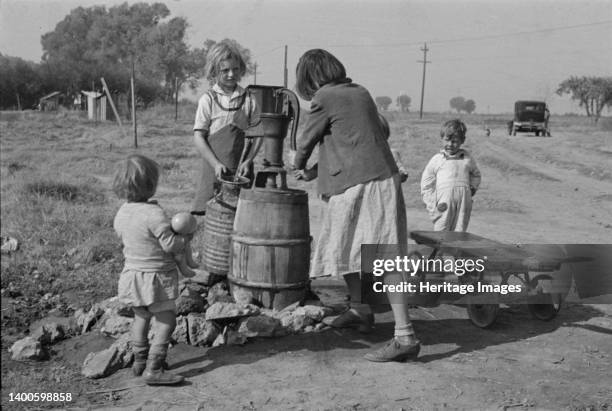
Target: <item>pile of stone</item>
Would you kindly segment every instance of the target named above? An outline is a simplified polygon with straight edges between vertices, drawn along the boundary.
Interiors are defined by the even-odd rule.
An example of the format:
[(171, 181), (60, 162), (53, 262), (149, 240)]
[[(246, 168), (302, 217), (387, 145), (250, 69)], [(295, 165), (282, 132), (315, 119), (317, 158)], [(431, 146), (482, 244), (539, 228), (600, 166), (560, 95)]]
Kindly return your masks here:
[[(324, 306), (318, 301), (307, 301), (303, 304), (295, 303), (279, 311), (263, 308), (256, 305), (237, 303), (230, 294), (226, 282), (219, 282), (210, 287), (206, 285), (193, 282), (181, 283), (180, 296), (177, 300), (177, 325), (172, 337), (173, 343), (182, 343), (197, 346), (212, 346), (244, 344), (250, 339), (263, 337), (267, 338), (299, 333), (320, 331), (327, 327), (321, 322), (325, 317), (333, 314), (333, 309)], [(106, 350), (88, 354), (82, 368), (82, 375), (91, 378), (98, 378), (107, 376), (122, 368), (129, 367), (133, 359), (130, 338), (130, 331), (133, 320), (133, 313), (131, 309), (119, 301), (117, 296), (93, 305), (88, 311), (81, 309), (77, 310), (71, 318), (60, 321), (44, 321), (25, 338), (16, 342), (10, 349), (13, 360), (41, 360), (48, 356), (46, 347), (70, 335), (81, 334), (92, 331), (100, 332), (115, 339), (114, 343)]]

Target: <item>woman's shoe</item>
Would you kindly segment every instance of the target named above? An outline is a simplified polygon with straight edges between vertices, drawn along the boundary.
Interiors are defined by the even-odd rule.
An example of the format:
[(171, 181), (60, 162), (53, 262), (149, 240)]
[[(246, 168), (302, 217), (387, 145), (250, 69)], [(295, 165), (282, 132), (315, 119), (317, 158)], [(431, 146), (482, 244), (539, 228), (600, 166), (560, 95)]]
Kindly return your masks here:
[(400, 362), (414, 360), (417, 358), (420, 351), (421, 343), (417, 340), (415, 343), (406, 345), (401, 344), (394, 338), (383, 347), (367, 354), (363, 357), (369, 361), (378, 362), (385, 362), (396, 361)]
[(323, 323), (332, 327), (333, 328), (353, 328), (363, 333), (368, 333), (372, 331), (374, 324), (374, 316), (372, 313), (366, 314), (362, 314), (352, 309), (349, 309), (342, 314), (336, 317), (328, 317), (323, 320)]

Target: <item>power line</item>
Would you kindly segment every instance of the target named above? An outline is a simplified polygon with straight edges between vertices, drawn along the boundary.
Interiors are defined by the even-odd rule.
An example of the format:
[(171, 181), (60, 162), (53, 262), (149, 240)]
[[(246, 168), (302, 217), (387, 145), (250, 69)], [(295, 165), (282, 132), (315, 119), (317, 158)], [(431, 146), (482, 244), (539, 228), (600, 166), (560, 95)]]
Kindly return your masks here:
[[(610, 24), (612, 24), (612, 20), (601, 21), (581, 24), (566, 26), (562, 26), (547, 28), (533, 30), (482, 36), (467, 37), (455, 39), (427, 40), (427, 43), (432, 44), (454, 43), (459, 42), (476, 41), (500, 38), (514, 36), (533, 34), (566, 30)], [(389, 43), (353, 44), (335, 44), (327, 45), (327, 47), (334, 47), (338, 48), (345, 47), (386, 47), (409, 46), (418, 45), (425, 42), (421, 40), (422, 41)], [(308, 44), (295, 44), (296, 47), (303, 47), (320, 46), (320, 44), (316, 45)]]

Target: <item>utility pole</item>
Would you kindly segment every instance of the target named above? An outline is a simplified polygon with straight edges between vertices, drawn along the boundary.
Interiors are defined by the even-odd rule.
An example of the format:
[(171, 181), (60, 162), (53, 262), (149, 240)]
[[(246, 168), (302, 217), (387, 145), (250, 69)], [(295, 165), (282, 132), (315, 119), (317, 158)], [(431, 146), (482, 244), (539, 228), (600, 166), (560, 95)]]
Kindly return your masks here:
[(135, 92), (135, 74), (134, 59), (132, 56), (131, 74), (130, 83), (131, 87), (132, 119), (133, 127), (134, 147), (136, 148), (138, 147), (137, 132), (136, 111)]
[(257, 64), (255, 61), (254, 66), (254, 83), (256, 86), (257, 82)]
[(288, 79), (287, 60), (288, 46), (286, 45), (285, 44), (284, 63), (284, 87), (287, 88), (288, 83)]
[(178, 119), (178, 102), (179, 88), (179, 84), (178, 77), (175, 77), (175, 123)]
[(426, 43), (424, 43), (424, 47), (420, 49), (424, 52), (424, 57), (422, 61), (417, 61), (423, 63), (423, 67), (422, 86), (421, 96), (420, 109), (420, 119), (422, 119), (423, 115), (423, 109), (424, 93), (425, 85), (426, 65), (427, 63), (431, 63), (431, 61), (427, 61), (427, 53), (428, 49)]

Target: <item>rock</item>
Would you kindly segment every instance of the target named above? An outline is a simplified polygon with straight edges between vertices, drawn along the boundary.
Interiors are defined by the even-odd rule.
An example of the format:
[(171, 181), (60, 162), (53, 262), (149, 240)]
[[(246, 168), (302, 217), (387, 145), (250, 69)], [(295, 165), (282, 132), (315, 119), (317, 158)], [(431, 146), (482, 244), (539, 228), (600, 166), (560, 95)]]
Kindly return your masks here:
[(331, 308), (327, 307), (311, 305), (304, 305), (306, 306), (296, 308), (293, 314), (299, 315), (303, 315), (311, 319), (316, 322), (320, 322), (323, 318), (332, 314), (333, 314), (333, 310)]
[(130, 340), (130, 335), (125, 335), (120, 338), (107, 349), (99, 352), (88, 354), (83, 364), (81, 374), (92, 379), (105, 377), (113, 373), (122, 368), (128, 367), (133, 362), (133, 355)]
[(76, 321), (77, 325), (79, 329), (82, 334), (88, 331), (91, 327), (105, 312), (99, 304), (94, 304), (90, 310), (86, 313), (83, 309), (79, 309), (74, 313), (74, 317)]
[(259, 308), (253, 305), (239, 305), (235, 303), (221, 302), (216, 302), (207, 309), (206, 314), (206, 319), (209, 320), (230, 319), (242, 317), (259, 314)]
[(214, 347), (224, 345), (242, 345), (247, 341), (247, 337), (240, 333), (227, 327), (223, 330), (215, 340), (212, 345)]
[(224, 282), (218, 282), (208, 289), (207, 302), (211, 306), (216, 302), (234, 302), (231, 296), (230, 296), (227, 284)]
[(61, 327), (64, 333), (64, 337), (68, 336), (74, 333), (77, 328), (77, 324), (74, 317), (68, 317), (52, 315), (48, 316), (34, 322), (29, 326), (29, 330), (32, 335), (40, 328), (49, 324), (56, 324)]
[(188, 333), (188, 325), (187, 320), (185, 316), (178, 316), (176, 319), (176, 327), (173, 333), (171, 338), (178, 343), (182, 343), (189, 344)]
[(282, 327), (280, 320), (266, 315), (259, 315), (245, 318), (240, 321), (238, 331), (247, 337), (271, 337), (275, 336), (275, 332)]
[(229, 345), (242, 345), (246, 343), (247, 341), (247, 337), (241, 333), (232, 329), (229, 329), (226, 335), (226, 344)]
[(281, 325), (290, 331), (296, 332), (300, 332), (304, 327), (314, 325), (316, 322), (304, 314), (299, 314), (295, 312), (290, 313), (286, 313), (281, 319)]
[(122, 335), (129, 332), (133, 323), (134, 319), (115, 314), (115, 315), (109, 317), (104, 320), (103, 325), (100, 331), (105, 334), (112, 337), (117, 338)]
[(208, 271), (196, 268), (192, 270), (196, 273), (195, 274), (194, 276), (189, 278), (189, 281), (194, 283), (201, 284), (206, 286), (209, 284), (210, 278), (210, 274)]
[(133, 318), (134, 314), (132, 308), (120, 300), (118, 296), (114, 296), (99, 303), (99, 306), (104, 310), (106, 315), (116, 315)]
[(291, 304), (283, 308), (279, 313), (282, 314), (289, 312), (291, 312), (298, 308), (300, 306), (300, 302), (298, 301), (296, 302)]
[(321, 331), (329, 327), (325, 324), (321, 322), (322, 323), (317, 323), (314, 327), (314, 331), (317, 332)]
[(185, 282), (183, 288), (181, 288), (181, 293), (186, 289), (188, 289), (202, 296), (207, 294), (209, 289), (207, 286), (197, 283), (189, 282)]
[(30, 337), (26, 337), (22, 339), (17, 341), (11, 346), (9, 350), (12, 354), (11, 359), (16, 361), (39, 360), (45, 358), (47, 354), (42, 345), (39, 341), (34, 338)]
[(9, 254), (18, 250), (20, 246), (19, 242), (16, 238), (10, 237), (3, 237), (5, 236), (1, 237), (1, 241), (0, 252), (3, 254)]
[(198, 313), (204, 311), (204, 300), (201, 295), (194, 291), (186, 287), (182, 294), (177, 298), (176, 303), (176, 311), (178, 315), (186, 315), (190, 313)]
[(233, 289), (232, 296), (223, 296), (224, 299), (216, 298), (216, 301), (227, 301), (228, 297), (230, 300), (232, 297), (235, 302), (242, 305), (251, 304), (255, 301), (254, 300), (252, 293), (241, 287), (234, 290)]
[(110, 375), (124, 367), (118, 351), (116, 347), (111, 346), (107, 349), (96, 353), (89, 353), (85, 359), (81, 372), (85, 377), (93, 379), (105, 377)]
[(40, 325), (30, 336), (44, 345), (48, 344), (52, 344), (64, 338), (66, 333), (65, 332), (63, 326), (55, 322), (51, 322)]
[(187, 325), (188, 337), (190, 344), (195, 346), (202, 345), (210, 345), (213, 343), (220, 333), (218, 326), (212, 321), (207, 321), (204, 314), (189, 314), (187, 317)]

